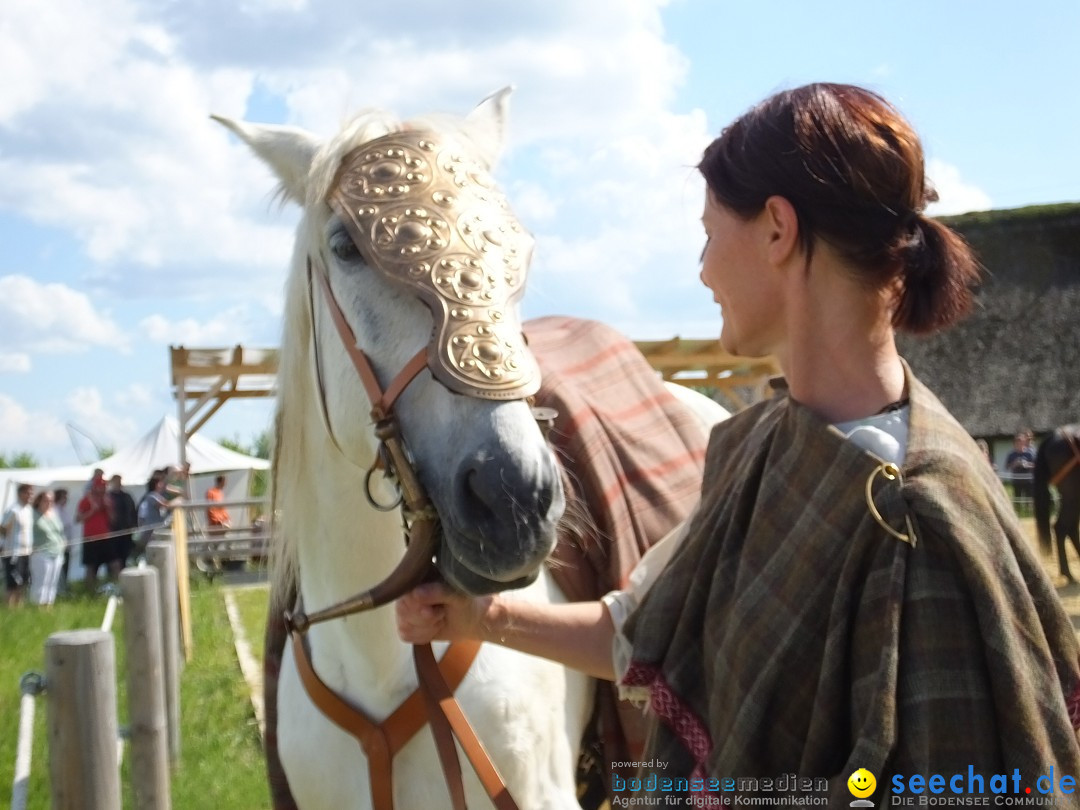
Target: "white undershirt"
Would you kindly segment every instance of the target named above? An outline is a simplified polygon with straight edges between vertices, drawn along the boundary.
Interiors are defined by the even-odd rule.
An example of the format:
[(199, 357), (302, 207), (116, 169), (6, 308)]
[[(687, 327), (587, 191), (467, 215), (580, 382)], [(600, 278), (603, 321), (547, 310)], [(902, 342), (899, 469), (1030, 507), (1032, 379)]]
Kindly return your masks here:
[[(612, 653), (617, 680), (625, 673), (630, 664), (631, 645), (622, 633), (623, 624), (668, 563), (687, 535), (688, 528), (697, 510), (696, 505), (689, 517), (661, 540), (651, 547), (632, 571), (626, 589), (609, 592), (601, 598), (607, 608), (615, 628)], [(856, 445), (884, 461), (902, 465), (906, 455), (910, 415), (910, 406), (906, 405), (901, 408), (861, 419), (838, 423), (833, 426)], [(636, 700), (644, 697), (639, 689), (620, 687), (620, 697)]]

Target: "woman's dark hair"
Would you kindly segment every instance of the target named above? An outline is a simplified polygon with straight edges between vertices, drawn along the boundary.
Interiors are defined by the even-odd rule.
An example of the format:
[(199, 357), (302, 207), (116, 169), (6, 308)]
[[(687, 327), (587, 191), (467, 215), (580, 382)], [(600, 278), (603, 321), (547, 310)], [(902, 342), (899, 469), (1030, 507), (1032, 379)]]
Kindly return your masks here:
[(901, 283), (893, 322), (896, 327), (912, 333), (930, 333), (954, 323), (969, 312), (981, 269), (968, 244), (951, 229), (922, 215), (926, 204), (938, 198), (925, 181), (923, 152), (917, 134), (895, 108), (874, 92), (851, 85), (818, 83), (778, 93), (737, 119), (706, 149), (699, 167), (715, 200), (746, 219), (759, 213), (770, 196), (782, 196), (792, 204), (799, 219), (799, 240), (809, 260), (818, 237), (828, 243), (857, 268), (867, 284), (877, 289), (898, 279)]

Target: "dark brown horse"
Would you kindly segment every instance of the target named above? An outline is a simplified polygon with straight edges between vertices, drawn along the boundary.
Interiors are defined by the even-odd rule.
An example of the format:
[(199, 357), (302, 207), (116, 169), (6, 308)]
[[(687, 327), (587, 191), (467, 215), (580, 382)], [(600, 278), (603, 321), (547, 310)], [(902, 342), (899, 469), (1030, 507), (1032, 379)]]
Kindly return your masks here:
[(1060, 574), (1071, 581), (1075, 581), (1069, 569), (1066, 553), (1066, 538), (1071, 539), (1074, 548), (1080, 556), (1080, 423), (1058, 427), (1039, 446), (1033, 478), (1034, 510), (1040, 545), (1045, 554), (1051, 552), (1050, 527), (1050, 513), (1051, 509), (1050, 486), (1055, 486), (1059, 492), (1060, 504), (1054, 527)]

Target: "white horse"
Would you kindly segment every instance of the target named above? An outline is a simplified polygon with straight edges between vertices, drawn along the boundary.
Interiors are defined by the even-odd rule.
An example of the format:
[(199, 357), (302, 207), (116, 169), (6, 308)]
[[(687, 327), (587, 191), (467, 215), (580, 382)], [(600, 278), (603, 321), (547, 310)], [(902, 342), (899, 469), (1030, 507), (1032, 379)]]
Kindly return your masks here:
[[(486, 99), (465, 120), (425, 119), (403, 124), (385, 113), (367, 112), (326, 143), (299, 129), (220, 120), (275, 171), (285, 198), (303, 207), (287, 289), (279, 374), (275, 470), (275, 586), (298, 583), (304, 609), (310, 613), (340, 602), (385, 578), (403, 555), (400, 514), (375, 510), (364, 497), (365, 477), (379, 450), (368, 415), (372, 399), (360, 382), (313, 276), (312, 265), (320, 262), (349, 327), (384, 388), (433, 339), (432, 309), (367, 264), (344, 219), (328, 203), (344, 160), (364, 143), (406, 129), (448, 134), (493, 167), (502, 145), (508, 90)], [(426, 367), (402, 392), (393, 407), (418, 476), (440, 515), (442, 543), (437, 562), (442, 577), (467, 592), (488, 592), (532, 580), (515, 594), (524, 600), (565, 601), (541, 564), (552, 547), (564, 500), (556, 464), (525, 401), (471, 398), (450, 392)], [(591, 709), (591, 686), (585, 675), (493, 645), (483, 645), (455, 696), (521, 808), (575, 808), (575, 766), (582, 733)], [(291, 649), (286, 648), (278, 686), (278, 750), (294, 797), (301, 808), (369, 808), (372, 803), (368, 768), (357, 742), (320, 712), (305, 693)], [(327, 686), (376, 722), (382, 721), (417, 687), (410, 647), (398, 640), (392, 607), (384, 607), (311, 626), (307, 635), (313, 669)], [(448, 795), (431, 735), (425, 728), (394, 757), (393, 801), (397, 809), (448, 807)], [(465, 796), (472, 809), (491, 804), (469, 766), (464, 765)], [(516, 300), (505, 314), (516, 325)]]

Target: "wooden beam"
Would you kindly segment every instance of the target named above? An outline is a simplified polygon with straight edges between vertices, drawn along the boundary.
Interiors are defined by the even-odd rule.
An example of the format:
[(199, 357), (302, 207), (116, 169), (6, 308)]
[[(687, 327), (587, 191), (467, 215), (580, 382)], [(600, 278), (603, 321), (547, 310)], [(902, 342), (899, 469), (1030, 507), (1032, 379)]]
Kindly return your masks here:
[[(236, 398), (244, 399), (247, 398), (264, 398), (276, 395), (276, 387), (261, 389), (248, 389), (232, 391), (224, 391), (220, 392), (220, 398), (226, 400)], [(183, 394), (183, 398), (190, 399), (201, 397), (203, 392), (199, 391), (185, 390)]]

